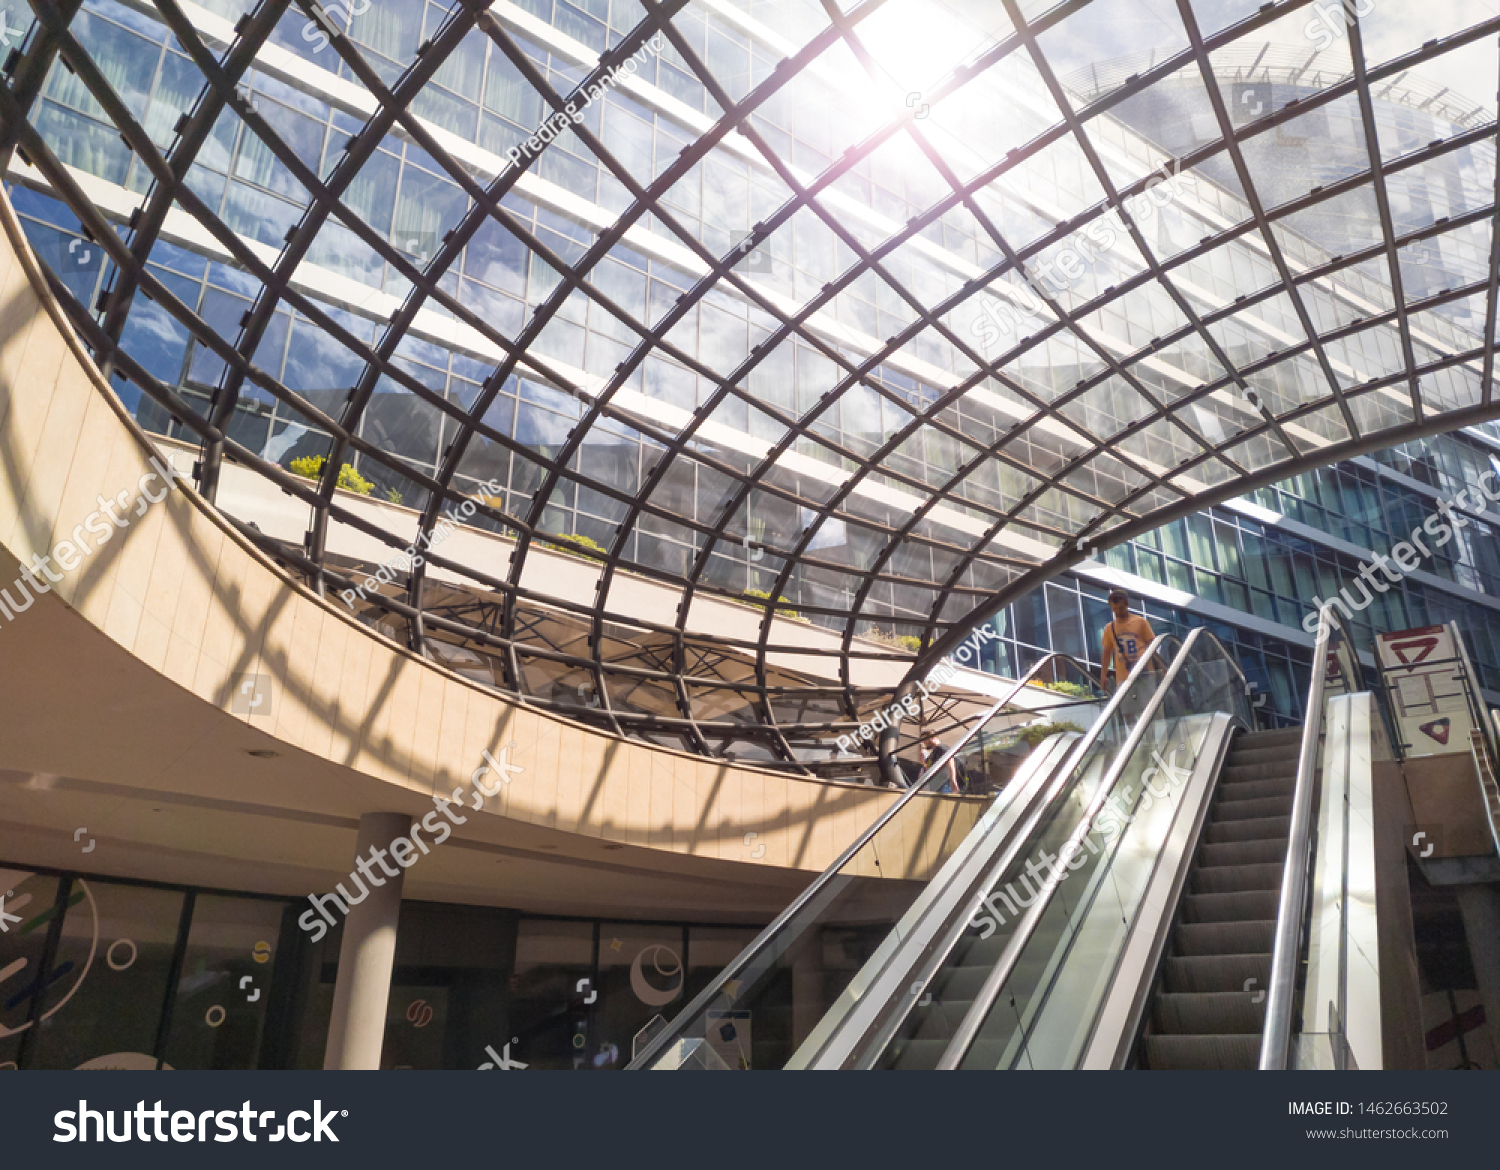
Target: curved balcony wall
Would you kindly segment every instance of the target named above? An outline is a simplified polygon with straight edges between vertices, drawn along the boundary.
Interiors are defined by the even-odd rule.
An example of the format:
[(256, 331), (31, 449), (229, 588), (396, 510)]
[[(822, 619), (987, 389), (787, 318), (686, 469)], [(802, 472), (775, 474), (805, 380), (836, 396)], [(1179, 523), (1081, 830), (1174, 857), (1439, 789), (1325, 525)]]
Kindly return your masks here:
[[(813, 780), (643, 744), (520, 705), (370, 629), (336, 599), (322, 598), (268, 558), (182, 479), (164, 495), (157, 471), (164, 457), (129, 416), (73, 333), (6, 203), (0, 265), (0, 574), (12, 612), (0, 614), (0, 638), (7, 664), (0, 690), (0, 855), (12, 861), (290, 894), (322, 889), (348, 869), (351, 834), (362, 812), (385, 809), (421, 815), (457, 787), (473, 799), (472, 774), (490, 752), (524, 768), (468, 813), (469, 822), (408, 877), (408, 896), (525, 906), (678, 907), (763, 918), (895, 799), (890, 791)], [(977, 802), (934, 796), (913, 803), (904, 857), (883, 858), (885, 875), (922, 878), (972, 823)], [(48, 587), (38, 597), (20, 571), (49, 557), (33, 574)], [(86, 858), (73, 834), (80, 825), (98, 845)]]
[[(431, 555), (381, 578), (354, 608), (402, 644), (540, 708), (660, 745), (800, 772), (834, 760), (836, 740), (1004, 605), (1096, 551), (1253, 488), (1347, 456), (1493, 418), (1496, 14), (1442, 9), (1409, 26), (1385, 6), (1363, 17), (1359, 38), (1330, 26), (1313, 68), (1303, 3), (1219, 11), (1179, 4), (1144, 22), (1119, 2), (1061, 3), (1028, 16), (1015, 6), (786, 4), (772, 28), (755, 4), (457, 4), (404, 0), (325, 8), (309, 0), (35, 0), (0, 97), (0, 162), (59, 304), (136, 419), (151, 433), (193, 447), (194, 482), (247, 539), (326, 597), (350, 590), (419, 539)], [(467, 532), (431, 545), (454, 508), (474, 509)], [(1264, 49), (1294, 43), (1295, 78)], [(1294, 150), (1316, 166), (1267, 166)]]

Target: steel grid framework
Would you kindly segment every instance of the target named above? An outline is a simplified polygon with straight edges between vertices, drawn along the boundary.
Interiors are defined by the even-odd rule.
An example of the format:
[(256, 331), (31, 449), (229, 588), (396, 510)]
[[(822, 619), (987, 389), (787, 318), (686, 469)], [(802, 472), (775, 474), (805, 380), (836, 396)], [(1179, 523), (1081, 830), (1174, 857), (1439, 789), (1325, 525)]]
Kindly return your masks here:
[[(1497, 141), (1493, 116), (1401, 156), (1382, 154), (1372, 89), (1500, 31), (1490, 18), (1383, 62), (1366, 62), (1359, 19), (1351, 12), (1345, 77), (1238, 126), (1215, 79), (1214, 53), (1238, 49), (1310, 0), (1270, 3), (1237, 25), (1205, 34), (1190, 0), (1176, 0), (1186, 46), (1075, 107), (1042, 42), (1090, 4), (1068, 0), (1031, 19), (1003, 0), (1008, 30), (959, 62), (938, 85), (809, 179), (765, 133), (767, 104), (839, 49), (877, 85), (884, 73), (861, 33), (887, 0), (821, 5), (826, 24), (737, 100), (678, 25), (686, 0), (642, 0), (641, 18), (564, 93), (486, 2), (459, 0), (390, 83), (342, 30), (329, 38), (341, 64), (377, 103), (326, 176), (311, 168), (260, 113), (245, 85), (279, 23), (302, 18), (335, 28), (316, 0), (261, 0), (217, 50), (178, 0), (142, 0), (203, 75), (203, 91), (161, 150), (70, 29), (82, 6), (70, 0), (31, 0), (36, 19), (0, 90), (0, 164), (16, 153), (36, 184), (63, 201), (114, 266), (97, 304), (81, 304), (56, 273), (50, 279), (104, 372), (133, 382), (203, 444), (197, 486), (215, 499), (225, 459), (252, 469), (312, 509), (302, 545), (241, 529), (322, 591), (353, 586), (370, 569), (330, 554), (330, 525), (341, 525), (399, 551), (463, 501), (515, 542), (504, 577), (428, 550), (426, 563), (465, 580), (463, 589), (412, 567), (398, 592), (371, 595), (370, 620), (440, 660), (459, 645), (484, 654), (494, 686), (607, 728), (719, 754), (753, 744), (767, 762), (803, 768), (829, 736), (848, 732), (888, 694), (854, 683), (860, 660), (899, 657), (855, 638), (874, 623), (918, 634), (905, 689), (980, 622), (1090, 553), (1263, 484), (1372, 449), (1500, 416), (1492, 391), (1500, 237), (1493, 232), (1497, 200), (1402, 235), (1390, 211), (1390, 179)], [(570, 132), (629, 195), (629, 205), (570, 262), (513, 212), (506, 200), (552, 145), (534, 138), (486, 184), (411, 107), (471, 34), (490, 41), (552, 112), (571, 112), (655, 35), (717, 105), (718, 117), (645, 182), (581, 119)], [(1172, 256), (1159, 256), (1130, 208), (1160, 180), (1151, 170), (1122, 182), (1094, 131), (1154, 83), (1194, 70), (1201, 76), (1218, 136), (1165, 166), (1179, 174), (1220, 158), (1234, 171), (1246, 214)], [(194, 192), (188, 173), (226, 110), (236, 115), (307, 193), (306, 206), (273, 263), (252, 248)], [(74, 73), (150, 175), (150, 188), (121, 233), (30, 120), (53, 67)], [(352, 209), (344, 197), (388, 136), (419, 146), (468, 199), (427, 262), (417, 263)], [(1024, 64), (1059, 114), (1053, 125), (965, 179), (923, 124), (924, 114), (990, 71)], [(1244, 153), (1245, 143), (1352, 95), (1368, 146), (1369, 168), (1274, 207), (1264, 206)], [(725, 256), (712, 251), (662, 198), (733, 136), (748, 146), (789, 195)], [(295, 280), (328, 223), (347, 229), (411, 286), (402, 304), (366, 343)], [(146, 266), (174, 208), (187, 213), (260, 288), (235, 337), (217, 330)], [(478, 231), (496, 223), (555, 271), (558, 284), (511, 337), (443, 285)], [(834, 187), (898, 138), (911, 142), (949, 190), (872, 247), (831, 204)], [(754, 542), (775, 573), (754, 639), (708, 638), (688, 628), (694, 596), (746, 597), (710, 579), (711, 557), (750, 548), (752, 508), (769, 497), (801, 510), (803, 529)], [(569, 543), (546, 525), (549, 500), (570, 486), (584, 486), (624, 509), (609, 547), (576, 549), (599, 566), (594, 605), (564, 600), (522, 581), (538, 543)], [(1031, 239), (1011, 238), (980, 194), (1062, 142), (1076, 147), (1104, 198)], [(285, 384), (253, 360), (279, 308), (311, 320), (365, 365), (336, 414)], [(655, 323), (614, 300), (590, 278), (628, 232), (646, 226), (692, 257), (702, 274)], [(398, 360), (420, 312), (436, 307), (502, 354), (467, 409), (429, 386)], [(153, 300), (225, 366), (204, 410), (152, 374), (120, 343), (137, 298)], [(799, 216), (812, 216), (854, 260), (795, 311), (749, 275), (746, 259)], [(1070, 307), (1035, 275), (1045, 255), (1105, 215), (1124, 224), (1141, 270)], [(996, 261), (934, 303), (899, 278), (892, 260), (956, 209), (968, 214)], [(597, 385), (583, 385), (534, 347), (571, 298), (582, 295), (636, 340), (627, 358)], [(320, 479), (311, 483), (229, 435), (249, 387), (288, 405), (330, 437)], [(429, 475), (366, 438), (362, 423), (382, 384), (408, 392), (459, 427)], [(1355, 253), (1294, 262), (1285, 251), (1291, 218), (1359, 190), (1373, 194), (1381, 240)], [(568, 392), (582, 405), (575, 426), (550, 455), (485, 421), (487, 409), (517, 374)], [(669, 336), (708, 296), (728, 293), (774, 326), (729, 372), (718, 371)], [(1405, 295), (1399, 250), (1477, 225), (1491, 228), (1487, 277), (1419, 298)], [(1047, 320), (992, 359), (954, 325), (954, 311), (1019, 276), (1045, 303)], [(872, 275), (904, 305), (909, 322), (862, 356), (831, 340), (817, 320), (843, 292)], [(389, 468), (425, 493), (415, 532), (393, 532), (338, 499), (339, 470), (352, 455)], [(816, 406), (800, 415), (752, 393), (751, 374), (793, 337), (839, 372)], [(1253, 240), (1277, 274), (1271, 283), (1207, 311), (1183, 289), (1191, 263)], [(711, 387), (683, 426), (666, 426), (617, 401), (648, 360), (668, 359)], [(473, 496), (455, 478), (476, 438), (538, 465), (543, 476), (524, 509)], [(1128, 354), (1099, 335), (1092, 322), (1140, 289), (1165, 295), (1184, 324)], [(594, 429), (607, 423), (640, 435), (655, 454), (632, 491), (590, 475), (581, 460)], [(854, 450), (818, 422), (855, 388), (895, 405), (906, 420), (871, 450)], [(1340, 276), (1368, 272), (1380, 264), (1392, 307), (1319, 329), (1308, 299)], [(1291, 306), (1301, 336), (1235, 361), (1214, 328), (1280, 297)], [(968, 371), (915, 404), (882, 374), (915, 353), (918, 338), (940, 338)], [(712, 522), (670, 511), (652, 497), (676, 467), (708, 468), (731, 484)], [(1336, 370), (1330, 348), (1375, 330), (1394, 331), (1401, 367), (1353, 385)], [(1059, 337), (1098, 368), (1059, 393), (1041, 393), (1014, 372)], [(1485, 329), (1441, 347), (1413, 344), (1411, 319), (1482, 294)], [(809, 652), (780, 608), (837, 632), (836, 683), (777, 667), (776, 656)], [(722, 405), (740, 402), (781, 431), (755, 455), (727, 450), (705, 428)], [(672, 523), (697, 545), (685, 572), (628, 556), (632, 534), (647, 519)], [(674, 588), (679, 602), (670, 621), (610, 610), (611, 585), (622, 571)], [(1180, 344), (1200, 344), (1220, 372), (1179, 393), (1142, 372)], [(828, 521), (849, 521), (884, 542), (862, 568), (819, 555), (818, 535)], [(1270, 401), (1259, 376), (1306, 355), (1326, 386), (1302, 402)], [(942, 476), (914, 474), (891, 457), (931, 434), (962, 454)], [(957, 409), (985, 389), (1014, 411), (987, 443), (964, 428)], [(1024, 487), (1002, 506), (975, 500), (964, 481), (987, 461), (1000, 461)], [(845, 605), (796, 597), (802, 574), (849, 573), (859, 582)], [(1090, 394), (1113, 387), (1132, 396), (1136, 417), (1091, 431)], [(926, 590), (927, 612), (893, 612), (875, 600), (881, 585)], [(788, 469), (789, 456), (811, 452), (843, 475), (830, 489)], [(1468, 398), (1429, 399), (1421, 381), (1474, 373)], [(527, 682), (528, 665), (560, 669), (563, 695)], [(629, 696), (647, 684), (663, 687), (673, 711), (644, 707)], [(915, 579), (900, 567), (912, 548), (931, 554), (934, 573)], [(742, 702), (737, 720), (705, 715), (705, 695)], [(1219, 403), (1219, 436), (1196, 424), (1188, 408)], [(903, 495), (904, 520), (859, 500)], [(1221, 410), (1226, 391), (1254, 408), (1232, 419)], [(1030, 443), (1055, 446), (1053, 467), (1037, 466)], [(934, 518), (961, 514), (973, 532)]]

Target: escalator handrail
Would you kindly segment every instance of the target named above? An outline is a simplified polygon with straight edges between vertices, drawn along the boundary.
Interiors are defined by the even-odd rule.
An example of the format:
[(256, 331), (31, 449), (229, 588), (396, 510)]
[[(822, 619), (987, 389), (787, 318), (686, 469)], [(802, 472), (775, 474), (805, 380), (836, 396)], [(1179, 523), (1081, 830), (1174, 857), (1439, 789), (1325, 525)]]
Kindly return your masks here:
[[(1091, 727), (1069, 748), (1065, 757), (1055, 768), (1047, 790), (1038, 797), (1018, 830), (1008, 835), (1007, 842), (998, 844), (996, 851), (999, 860), (988, 867), (966, 896), (966, 903), (975, 901), (974, 890), (984, 891), (992, 887), (996, 878), (1014, 859), (1014, 850), (1030, 836), (1045, 811), (1059, 795), (1068, 778), (1079, 766), (1115, 713), (1136, 680), (1167, 652), (1167, 642), (1178, 642), (1177, 655), (1186, 648), (1175, 635), (1164, 634), (1156, 637), (1136, 662), (1124, 683), (1119, 686)], [(918, 979), (925, 987), (944, 966), (961, 936), (961, 930), (951, 932), (945, 943), (922, 963), (924, 974)], [(899, 1026), (906, 1013), (902, 1012), (881, 1022), (880, 1027), (887, 1036), (872, 1048), (878, 1051)], [(965, 918), (972, 912), (973, 906), (966, 906)]]
[[(975, 1039), (1036, 930), (1061, 881), (1054, 864), (1044, 885), (986, 978), (964, 1018), (956, 1030), (937, 1065), (938, 1070), (956, 1070)], [(1238, 663), (1211, 631), (1199, 626), (1191, 631), (1128, 733), (1069, 840), (1080, 843), (1089, 832), (1125, 767), (1134, 754), (1172, 685), (1185, 667), (1192, 649), (1203, 639), (1210, 639), (1239, 676), (1242, 693), (1248, 693), (1248, 685)], [(1084, 757), (1076, 754), (1071, 764), (1080, 766)], [(1102, 717), (1095, 727), (1102, 727), (1105, 721)]]
[[(948, 764), (979, 730), (1004, 709), (1049, 663), (1068, 662), (1092, 680), (1092, 672), (1070, 654), (1052, 652), (1037, 661), (1005, 695), (988, 708), (959, 741), (936, 761), (807, 887), (689, 1004), (626, 1067), (631, 1070), (645, 1068), (677, 1037), (679, 1022), (696, 1019), (720, 992), (727, 982), (745, 968), (797, 913), (801, 911), (867, 843), (913, 799), (925, 790), (929, 780)], [(1095, 724), (1101, 723), (1113, 707), (1113, 700)]]
[(1331, 602), (1321, 607), (1300, 745), (1286, 860), (1279, 897), (1263, 1032), (1258, 1067), (1262, 1070), (1286, 1070), (1289, 1058), (1297, 971), (1305, 914), (1313, 822), (1313, 797), (1316, 784), (1316, 768), (1326, 695), (1328, 646), (1336, 623), (1345, 643), (1350, 642), (1344, 623), (1337, 618)]

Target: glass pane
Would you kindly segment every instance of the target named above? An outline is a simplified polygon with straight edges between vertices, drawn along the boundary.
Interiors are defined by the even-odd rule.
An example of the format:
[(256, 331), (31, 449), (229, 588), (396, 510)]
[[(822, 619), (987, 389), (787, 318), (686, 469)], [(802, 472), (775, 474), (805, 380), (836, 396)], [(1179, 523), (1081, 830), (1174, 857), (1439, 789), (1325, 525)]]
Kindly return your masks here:
[(28, 1053), (27, 1067), (48, 1069), (105, 1068), (156, 1068), (154, 1053), (160, 1016), (166, 1001), (167, 979), (177, 939), (184, 895), (178, 892), (74, 878), (52, 968), (52, 982), (45, 993), (44, 1011), (55, 1005), (60, 1009), (43, 1020)]
[(175, 1069), (255, 1069), (258, 1064), (284, 915), (290, 910), (283, 902), (203, 894), (195, 898), (187, 947), (184, 955), (165, 1057), (166, 1063)]
[(510, 979), (512, 1056), (534, 1069), (568, 1069), (584, 1067), (591, 1055), (587, 1048), (590, 1010), (585, 1001), (596, 989), (591, 986), (594, 970), (594, 927), (592, 923), (522, 919), (518, 928), (514, 973)]
[(44, 960), (58, 889), (58, 879), (21, 870), (0, 870), (0, 890), (5, 896), (5, 912), (23, 919), (0, 935), (0, 1070), (14, 1069), (30, 1047), (34, 1013), (45, 1017), (61, 1009), (80, 980), (65, 977), (59, 985), (47, 987), (41, 1004), (35, 1003), (39, 989), (37, 975)]
[(513, 1024), (508, 986), (516, 953), (516, 913), (492, 908), (409, 902), (402, 907), (381, 1058), (383, 1069), (477, 1069), (484, 1063), (496, 1063), (490, 1049), (501, 1057), (530, 1065)]

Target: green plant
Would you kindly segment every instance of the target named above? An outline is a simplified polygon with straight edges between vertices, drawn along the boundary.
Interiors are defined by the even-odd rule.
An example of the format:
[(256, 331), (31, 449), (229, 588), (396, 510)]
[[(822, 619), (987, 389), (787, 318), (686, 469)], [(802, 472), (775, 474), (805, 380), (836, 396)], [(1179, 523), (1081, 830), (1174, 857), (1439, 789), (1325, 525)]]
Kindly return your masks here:
[(864, 636), (872, 640), (915, 653), (921, 649), (921, 637), (916, 635), (899, 635), (876, 626), (869, 629)]
[(1029, 748), (1034, 748), (1044, 740), (1053, 735), (1067, 732), (1082, 733), (1084, 729), (1076, 723), (1069, 721), (1034, 724), (1020, 729), (1019, 736), (1027, 743)]
[(1079, 698), (1091, 698), (1093, 693), (1088, 685), (1075, 682), (1059, 681), (1049, 683), (1045, 682), (1038, 685), (1046, 689), (1069, 696)]
[[(768, 591), (756, 589), (747, 589), (742, 592), (744, 596), (768, 603), (771, 599)], [(801, 616), (796, 610), (784, 608), (776, 608), (775, 613), (781, 616), (802, 621)], [(784, 599), (777, 597), (778, 602)]]
[[(364, 477), (349, 464), (345, 462), (340, 469), (337, 486), (364, 496), (370, 495), (374, 489), (374, 483)], [(306, 456), (290, 460), (289, 468), (294, 474), (311, 479), (317, 479), (321, 474), (327, 456)]]
[(565, 543), (557, 543), (545, 540), (539, 541), (543, 546), (557, 551), (568, 552), (586, 556), (592, 554), (602, 558), (607, 556), (607, 550), (596, 541), (584, 534), (572, 533), (558, 535), (557, 540)]
[(385, 491), (385, 496), (388, 501), (394, 504), (401, 505), (404, 500), (403, 493), (394, 488), (387, 488)]

